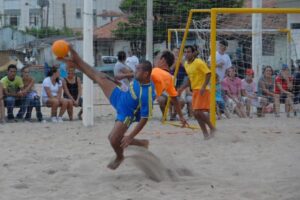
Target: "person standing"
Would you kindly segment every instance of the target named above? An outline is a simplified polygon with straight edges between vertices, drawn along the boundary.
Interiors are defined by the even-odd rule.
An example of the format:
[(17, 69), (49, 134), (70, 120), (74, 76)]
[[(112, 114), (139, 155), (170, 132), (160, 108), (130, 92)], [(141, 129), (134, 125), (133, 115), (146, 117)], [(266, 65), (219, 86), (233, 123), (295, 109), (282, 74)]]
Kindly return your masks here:
[[(184, 54), (186, 60), (184, 65), (189, 79), (183, 85), (179, 90), (180, 94), (184, 89), (190, 85), (192, 89), (193, 93), (192, 100), (192, 105), (194, 113), (194, 116), (198, 122), (204, 135), (204, 139), (209, 139), (214, 136), (215, 128), (211, 123), (209, 117), (203, 112), (209, 112), (210, 106), (210, 94), (208, 85), (210, 80), (211, 74), (210, 70), (204, 61), (200, 59), (195, 57), (194, 54), (195, 50), (193, 46), (186, 46), (184, 50)], [(207, 131), (206, 124), (210, 128), (210, 132)]]
[[(218, 49), (216, 53), (216, 64), (217, 64), (216, 68), (216, 72), (218, 75), (220, 79), (222, 82), (225, 77), (226, 70), (232, 66), (231, 60), (229, 56), (226, 52), (226, 51), (228, 47), (228, 42), (225, 40), (220, 40), (218, 44)], [(209, 57), (209, 63), (210, 61), (211, 57), (210, 59)]]
[(128, 55), (130, 55), (126, 58), (126, 62), (125, 62), (127, 66), (129, 66), (134, 73), (136, 69), (136, 67), (139, 63), (139, 59), (138, 58), (133, 52), (134, 51), (128, 51)]
[(117, 57), (118, 57), (118, 61), (115, 65), (114, 70), (114, 75), (115, 79), (121, 82), (121, 87), (123, 91), (127, 91), (128, 90), (131, 79), (134, 77), (134, 74), (132, 70), (125, 64), (126, 58), (126, 53), (123, 51), (119, 51)]

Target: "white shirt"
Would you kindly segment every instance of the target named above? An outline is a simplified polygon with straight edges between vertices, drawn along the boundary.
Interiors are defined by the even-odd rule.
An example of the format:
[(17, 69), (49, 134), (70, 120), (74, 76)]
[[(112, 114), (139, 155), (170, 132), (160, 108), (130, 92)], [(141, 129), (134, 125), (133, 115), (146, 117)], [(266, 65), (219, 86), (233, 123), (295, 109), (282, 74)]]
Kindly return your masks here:
[(126, 62), (125, 62), (127, 66), (129, 66), (134, 73), (136, 69), (136, 65), (140, 64), (139, 63), (139, 58), (138, 60), (137, 56), (133, 55), (134, 56), (127, 57)]
[[(216, 72), (219, 76), (220, 80), (223, 80), (225, 76), (226, 69), (230, 68), (232, 65), (231, 60), (228, 54), (224, 53), (225, 54), (220, 54), (217, 50), (216, 55), (216, 64), (219, 65), (220, 63), (224, 63), (222, 67), (218, 67), (216, 68)], [(210, 56), (209, 58), (209, 62), (211, 60)]]
[(242, 84), (241, 88), (245, 90), (247, 94), (251, 96), (256, 95), (254, 94), (258, 91), (257, 90), (256, 84), (253, 79), (251, 83), (249, 83), (245, 80), (247, 79), (243, 79), (241, 83)]
[(52, 97), (53, 96), (57, 96), (59, 88), (62, 87), (62, 82), (63, 81), (59, 80), (59, 83), (55, 83), (55, 85), (52, 84), (51, 77), (46, 77), (48, 78), (45, 78), (42, 84), (43, 88), (42, 86), (42, 98), (47, 99), (48, 97), (46, 92), (45, 87), (48, 87), (50, 89)]
[[(125, 68), (126, 69), (130, 68), (128, 66), (124, 64), (119, 61), (115, 64), (114, 71), (114, 76), (117, 76), (121, 71), (121, 70)], [(121, 88), (122, 88), (123, 91), (127, 91), (130, 83), (129, 79), (125, 78), (120, 80), (119, 80), (122, 84)]]

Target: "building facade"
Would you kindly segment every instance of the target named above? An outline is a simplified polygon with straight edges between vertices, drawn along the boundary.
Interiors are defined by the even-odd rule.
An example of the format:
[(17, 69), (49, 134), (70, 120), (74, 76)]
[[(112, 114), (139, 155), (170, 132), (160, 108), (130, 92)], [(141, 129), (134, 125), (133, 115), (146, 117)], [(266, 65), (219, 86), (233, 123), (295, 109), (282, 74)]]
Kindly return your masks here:
[[(0, 27), (8, 26), (12, 26), (18, 29), (23, 30), (34, 27), (38, 28), (43, 27), (52, 27), (61, 29), (65, 27), (73, 29), (82, 29), (83, 25), (83, 7), (84, 1), (82, 0), (40, 0), (0, 0)], [(106, 17), (99, 17), (100, 14), (107, 11), (111, 11), (120, 12), (119, 7), (121, 0), (93, 0), (94, 6), (93, 12), (94, 20), (94, 26), (98, 27), (108, 23), (110, 19)]]

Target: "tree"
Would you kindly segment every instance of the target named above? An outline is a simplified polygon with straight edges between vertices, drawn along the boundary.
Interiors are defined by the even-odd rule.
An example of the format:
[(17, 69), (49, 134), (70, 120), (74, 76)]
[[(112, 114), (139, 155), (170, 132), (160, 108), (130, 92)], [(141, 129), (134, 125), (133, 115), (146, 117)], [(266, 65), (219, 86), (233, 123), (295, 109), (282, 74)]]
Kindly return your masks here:
[[(153, 0), (153, 12), (154, 20), (153, 24), (154, 28), (153, 32), (154, 36), (153, 40), (155, 44), (166, 40), (167, 28), (184, 28), (187, 21), (188, 13), (190, 9), (194, 9), (198, 8), (205, 9), (209, 9), (215, 7), (240, 7), (244, 4), (244, 0)], [(128, 23), (124, 22), (119, 22), (117, 30), (114, 31), (114, 36), (120, 39), (131, 41), (130, 42), (132, 52), (136, 52), (140, 55), (145, 55), (146, 27), (146, 5), (147, 0), (123, 0), (120, 5), (120, 9), (128, 16)], [(198, 16), (198, 18), (204, 17), (208, 15), (203, 14)]]

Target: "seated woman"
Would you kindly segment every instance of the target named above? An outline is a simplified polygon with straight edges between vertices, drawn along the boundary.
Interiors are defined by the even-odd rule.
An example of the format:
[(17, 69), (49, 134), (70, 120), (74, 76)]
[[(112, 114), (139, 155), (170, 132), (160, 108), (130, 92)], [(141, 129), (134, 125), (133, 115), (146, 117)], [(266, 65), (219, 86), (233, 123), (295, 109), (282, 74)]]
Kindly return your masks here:
[(67, 99), (70, 99), (75, 107), (81, 107), (81, 108), (78, 114), (78, 117), (81, 121), (82, 117), (82, 89), (81, 82), (80, 78), (75, 75), (75, 68), (70, 66), (68, 66), (67, 69), (67, 76), (63, 81), (63, 91), (64, 89), (63, 97)]
[[(73, 104), (71, 100), (70, 99), (66, 99), (62, 97), (62, 81), (59, 79), (60, 75), (58, 68), (54, 67), (53, 66), (50, 72), (49, 71), (48, 77), (45, 78), (42, 85), (43, 85), (42, 92), (42, 101), (47, 107), (51, 107), (51, 121), (55, 123), (58, 122), (63, 122), (63, 121), (62, 117), (66, 110), (68, 111), (69, 119), (73, 121)], [(60, 111), (58, 117), (57, 114), (58, 107), (61, 107)]]
[(3, 99), (4, 99), (3, 91), (3, 87), (1, 81), (0, 84), (0, 123), (4, 123), (5, 121), (5, 114), (4, 103)]
[(280, 103), (284, 103), (285, 105), (285, 111), (287, 115), (287, 117), (290, 117), (290, 113), (293, 112), (293, 100), (294, 96), (292, 92), (293, 88), (293, 82), (292, 78), (289, 74), (289, 69), (287, 65), (283, 65), (280, 73), (275, 79), (275, 93), (279, 95), (280, 95)]
[(274, 110), (275, 116), (278, 117), (279, 117), (279, 108), (280, 104), (279, 99), (279, 95), (274, 93), (275, 81), (275, 80), (273, 76), (273, 70), (271, 66), (267, 66), (263, 69), (263, 73), (262, 77), (259, 78), (258, 83), (258, 88), (257, 92), (258, 96), (263, 98), (265, 102), (262, 106), (262, 117), (266, 112), (270, 112), (273, 110)]
[(36, 116), (39, 122), (42, 122), (43, 120), (43, 116), (41, 112), (41, 107), (40, 98), (37, 93), (34, 89), (34, 80), (29, 74), (29, 67), (26, 66), (21, 69), (21, 74), (24, 85), (24, 89), (23, 90), (26, 95), (27, 101), (28, 99), (28, 104), (27, 111), (25, 116), (25, 120), (30, 121), (31, 119), (31, 114), (34, 106), (36, 110)]

